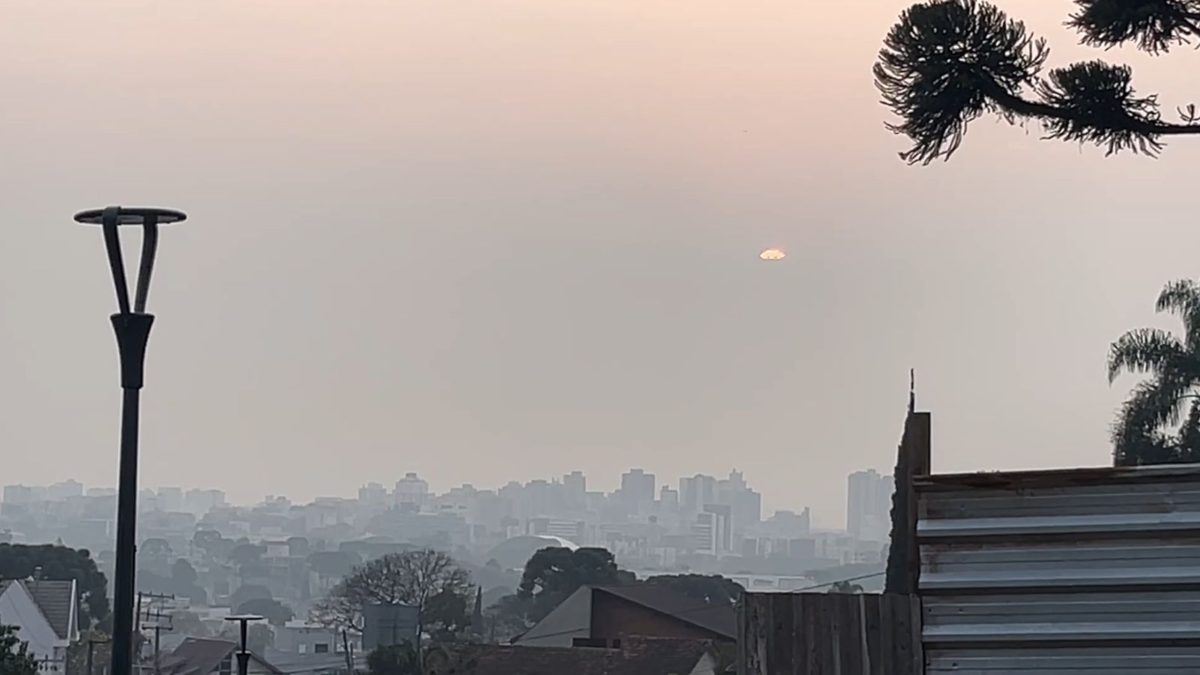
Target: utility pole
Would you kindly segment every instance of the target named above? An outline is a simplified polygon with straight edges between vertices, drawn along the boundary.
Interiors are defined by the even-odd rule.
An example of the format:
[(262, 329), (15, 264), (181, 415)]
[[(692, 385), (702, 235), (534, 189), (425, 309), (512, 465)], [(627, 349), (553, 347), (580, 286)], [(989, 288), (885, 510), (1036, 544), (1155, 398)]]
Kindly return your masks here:
[[(151, 623), (142, 625), (142, 630), (151, 629), (154, 633), (154, 647), (153, 666), (155, 675), (161, 675), (160, 664), (160, 642), (161, 632), (165, 630), (169, 632), (173, 631), (173, 627), (170, 615), (157, 611), (152, 614), (147, 610), (147, 619), (153, 618), (155, 620)], [(165, 626), (162, 619), (166, 619), (166, 624)]]
[[(153, 662), (155, 675), (159, 675), (160, 645), (160, 634), (162, 630), (170, 631), (174, 629), (170, 624), (170, 616), (161, 611), (167, 600), (174, 600), (174, 594), (167, 594), (138, 591), (137, 596), (137, 612), (134, 616), (140, 621), (139, 630), (154, 630), (154, 653)], [(164, 628), (161, 623), (164, 618), (168, 620), (168, 625)], [(146, 607), (143, 614), (142, 606)]]

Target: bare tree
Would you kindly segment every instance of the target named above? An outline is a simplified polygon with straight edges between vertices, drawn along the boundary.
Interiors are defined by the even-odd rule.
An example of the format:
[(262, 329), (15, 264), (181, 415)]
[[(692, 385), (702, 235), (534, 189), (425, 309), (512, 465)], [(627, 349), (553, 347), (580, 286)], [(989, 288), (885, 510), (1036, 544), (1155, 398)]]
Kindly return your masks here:
[(314, 608), (313, 619), (327, 625), (334, 625), (358, 632), (363, 630), (363, 609), (370, 604), (403, 604), (416, 607), (418, 612), (418, 637), (422, 634), (427, 626), (436, 626), (451, 631), (459, 630), (469, 624), (466, 608), (472, 589), (468, 573), (445, 553), (427, 549), (386, 555), (356, 568), (353, 572), (330, 591), (329, 595)]

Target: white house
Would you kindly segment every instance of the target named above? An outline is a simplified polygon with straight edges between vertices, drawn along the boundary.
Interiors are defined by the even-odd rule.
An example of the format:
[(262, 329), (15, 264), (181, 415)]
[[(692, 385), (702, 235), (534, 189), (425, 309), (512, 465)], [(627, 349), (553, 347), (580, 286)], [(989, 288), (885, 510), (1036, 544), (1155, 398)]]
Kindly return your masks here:
[(29, 651), (38, 662), (40, 673), (65, 673), (68, 646), (79, 639), (78, 622), (78, 595), (75, 581), (30, 580), (0, 580), (0, 625), (16, 626), (18, 639), (28, 644)]

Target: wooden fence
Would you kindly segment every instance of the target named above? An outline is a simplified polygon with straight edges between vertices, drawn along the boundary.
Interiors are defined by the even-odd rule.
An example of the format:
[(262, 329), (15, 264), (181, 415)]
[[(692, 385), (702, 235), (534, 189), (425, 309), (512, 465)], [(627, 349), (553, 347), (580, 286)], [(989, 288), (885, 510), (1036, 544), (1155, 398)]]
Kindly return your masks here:
[(914, 596), (903, 595), (802, 593), (745, 593), (739, 608), (738, 675), (922, 675), (920, 601)]

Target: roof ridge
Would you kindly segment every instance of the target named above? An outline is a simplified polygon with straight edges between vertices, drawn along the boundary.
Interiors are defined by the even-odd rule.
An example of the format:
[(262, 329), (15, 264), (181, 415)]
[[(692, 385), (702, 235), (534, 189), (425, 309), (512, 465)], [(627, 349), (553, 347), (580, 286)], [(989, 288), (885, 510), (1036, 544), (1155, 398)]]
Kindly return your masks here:
[[(651, 588), (650, 593), (655, 593), (693, 601), (692, 597), (674, 589), (644, 584), (616, 584), (610, 585), (591, 586), (594, 589), (606, 592), (613, 596), (636, 604), (659, 614), (682, 621), (713, 634), (725, 637), (734, 637), (711, 625), (690, 616), (694, 614), (718, 612), (722, 610), (722, 606), (709, 603), (701, 603), (697, 601), (686, 609), (672, 610), (648, 602), (643, 598), (639, 598), (637, 594)], [(616, 591), (632, 590), (636, 589), (631, 595)]]

